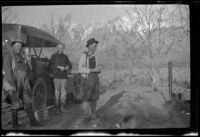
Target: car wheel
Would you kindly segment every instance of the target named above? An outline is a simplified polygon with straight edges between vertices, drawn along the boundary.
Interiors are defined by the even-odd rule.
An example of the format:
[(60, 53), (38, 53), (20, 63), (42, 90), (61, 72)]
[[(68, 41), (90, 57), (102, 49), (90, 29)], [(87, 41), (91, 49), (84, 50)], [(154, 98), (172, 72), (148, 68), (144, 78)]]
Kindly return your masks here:
[(47, 99), (47, 91), (48, 93), (47, 87), (48, 85), (43, 77), (39, 77), (36, 81), (34, 85), (33, 92), (34, 93), (33, 96), (33, 100), (32, 104), (33, 106), (33, 110), (36, 111), (43, 109), (46, 105)]

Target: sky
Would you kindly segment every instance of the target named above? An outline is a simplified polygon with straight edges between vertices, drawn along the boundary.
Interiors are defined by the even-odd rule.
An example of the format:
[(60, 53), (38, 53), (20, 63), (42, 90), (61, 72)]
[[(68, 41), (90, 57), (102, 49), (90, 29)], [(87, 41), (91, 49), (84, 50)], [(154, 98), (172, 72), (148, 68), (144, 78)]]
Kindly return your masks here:
[(125, 14), (126, 14), (122, 8), (124, 6), (114, 5), (67, 5), (61, 6), (63, 5), (60, 5), (56, 6), (13, 6), (12, 9), (12, 13), (13, 13), (17, 14), (18, 18), (17, 22), (22, 24), (29, 25), (37, 25), (41, 23), (47, 23), (52, 12), (56, 17), (63, 16), (66, 14), (71, 14), (72, 16), (72, 22), (75, 23), (87, 24), (93, 22), (100, 22), (115, 18), (117, 16), (125, 16)]
[[(54, 5), (56, 6), (50, 5), (52, 6), (11, 6), (11, 12), (12, 14), (16, 14), (18, 18), (16, 23), (27, 25), (36, 26), (43, 23), (47, 23), (48, 25), (48, 22), (52, 13), (57, 17), (62, 17), (67, 14), (71, 14), (72, 18), (72, 23), (79, 24), (86, 24), (94, 22), (101, 22), (105, 21), (110, 20), (118, 16), (125, 16), (126, 14), (124, 9), (128, 7), (129, 6), (134, 6), (136, 5)], [(164, 5), (169, 7), (173, 5), (171, 5)], [(155, 5), (158, 6), (163, 6), (161, 5)], [(138, 5), (136, 6), (141, 6), (142, 5)]]

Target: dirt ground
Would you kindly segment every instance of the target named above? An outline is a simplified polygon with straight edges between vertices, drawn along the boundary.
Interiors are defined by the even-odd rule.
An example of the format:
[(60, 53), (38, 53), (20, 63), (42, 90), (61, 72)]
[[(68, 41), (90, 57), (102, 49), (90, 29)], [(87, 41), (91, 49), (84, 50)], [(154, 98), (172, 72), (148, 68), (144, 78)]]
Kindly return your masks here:
[[(114, 129), (118, 128), (129, 129), (157, 128), (186, 128), (190, 126), (190, 105), (182, 102), (175, 101), (169, 102), (168, 92), (167, 88), (161, 88), (159, 91), (155, 92), (149, 87), (133, 85), (127, 85), (118, 83), (113, 86), (113, 88), (107, 89), (105, 93), (101, 95), (97, 106), (97, 110), (98, 120), (94, 121), (85, 121), (83, 118), (83, 109), (82, 104), (69, 104), (65, 105), (65, 109), (70, 111), (70, 113), (65, 112), (59, 115), (56, 115), (53, 110), (54, 109), (49, 110), (50, 121), (44, 122), (45, 126), (41, 128), (31, 128), (31, 130), (36, 129), (36, 130), (49, 129), (54, 129), (58, 130), (63, 129)], [(26, 129), (30, 129), (28, 126)]]

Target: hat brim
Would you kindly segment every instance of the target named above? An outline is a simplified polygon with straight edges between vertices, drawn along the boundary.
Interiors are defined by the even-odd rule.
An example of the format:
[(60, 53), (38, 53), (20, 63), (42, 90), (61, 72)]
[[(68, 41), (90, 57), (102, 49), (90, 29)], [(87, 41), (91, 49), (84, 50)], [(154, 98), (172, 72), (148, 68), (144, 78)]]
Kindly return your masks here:
[(13, 45), (13, 44), (17, 42), (22, 44), (23, 48), (25, 45), (25, 43), (21, 41), (12, 41), (11, 44), (12, 47)]
[(98, 41), (92, 41), (94, 42), (87, 43), (86, 46), (87, 48), (90, 44), (94, 43), (98, 44), (100, 42)]

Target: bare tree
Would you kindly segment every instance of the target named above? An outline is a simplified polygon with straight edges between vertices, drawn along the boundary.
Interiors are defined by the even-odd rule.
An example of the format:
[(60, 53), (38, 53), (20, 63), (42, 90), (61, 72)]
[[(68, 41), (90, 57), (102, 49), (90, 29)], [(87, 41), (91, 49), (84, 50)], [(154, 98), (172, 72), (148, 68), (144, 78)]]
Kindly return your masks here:
[(71, 24), (71, 16), (70, 14), (66, 14), (65, 16), (57, 18), (56, 17), (52, 12), (49, 18), (49, 23), (44, 23), (39, 25), (41, 26), (38, 26), (42, 29), (46, 31), (57, 38), (59, 40), (63, 42), (63, 43), (71, 41), (70, 39), (71, 39), (70, 35), (69, 35)]
[[(106, 26), (106, 31), (103, 37), (104, 44), (108, 46), (106, 46), (107, 48), (106, 50), (107, 56), (111, 58), (111, 63), (109, 64), (112, 64), (112, 72), (113, 74), (112, 79), (114, 82), (115, 78), (117, 64), (119, 59), (123, 59), (123, 50), (126, 46), (127, 43), (124, 42), (128, 42), (121, 39), (124, 38), (120, 35), (125, 35), (125, 33), (120, 29), (118, 30), (116, 26), (117, 25), (113, 25), (111, 29), (108, 28), (108, 26)], [(133, 58), (129, 58), (130, 60)], [(129, 53), (128, 55), (130, 55)], [(127, 56), (127, 53), (126, 54)]]
[(2, 8), (1, 6), (2, 19), (2, 23), (16, 23), (17, 22), (19, 18), (17, 14), (12, 12), (12, 7), (8, 6), (3, 6)]
[[(181, 25), (181, 27), (183, 31), (187, 37), (188, 41), (190, 41), (190, 17), (189, 6), (187, 5), (177, 5), (178, 10), (179, 10)], [(184, 49), (185, 55), (185, 63), (187, 68), (190, 68), (189, 63), (188, 63), (190, 59), (189, 58), (189, 53), (188, 55), (187, 50)]]
[(116, 67), (116, 62), (118, 53), (117, 48), (118, 45), (117, 44), (116, 38), (114, 36), (110, 36), (110, 42), (108, 43), (113, 43), (111, 45), (107, 46), (106, 52), (107, 54), (107, 56), (111, 58), (112, 70), (113, 75), (112, 76), (112, 81), (116, 80), (115, 79)]
[(168, 54), (170, 49), (173, 47), (174, 43), (174, 39), (171, 39), (170, 41), (166, 39), (166, 35), (170, 33), (172, 34), (170, 35), (174, 35), (175, 30), (170, 30), (170, 32), (164, 32), (163, 29), (164, 28), (175, 25), (177, 21), (175, 14), (175, 10), (177, 9), (171, 8), (170, 10), (165, 6), (158, 6), (160, 7), (149, 5), (143, 5), (145, 6), (136, 7), (132, 7), (125, 10), (134, 27), (132, 28), (132, 32), (138, 32), (142, 35), (138, 35), (139, 37), (137, 38), (141, 41), (141, 45), (143, 48), (145, 53), (144, 57), (148, 63), (148, 68), (153, 81), (152, 80), (152, 84), (157, 90), (157, 88), (160, 84), (159, 63), (156, 62), (156, 58), (160, 55), (164, 55)]
[(121, 30), (122, 31), (117, 31), (118, 39), (116, 40), (119, 45), (123, 45), (121, 49), (119, 51), (121, 52), (119, 53), (118, 54), (119, 57), (121, 54), (121, 58), (124, 59), (129, 62), (130, 69), (130, 73), (129, 75), (128, 82), (127, 80), (128, 84), (129, 84), (132, 79), (133, 73), (133, 69), (132, 69), (139, 59), (141, 59), (143, 55), (143, 47), (139, 45), (142, 45), (142, 41), (138, 38), (139, 33), (135, 32), (133, 32), (127, 33)]
[(177, 5), (177, 7), (179, 11), (180, 16), (181, 26), (183, 30), (188, 37), (189, 39), (190, 37), (190, 17), (189, 6), (187, 5)]
[(44, 23), (39, 25), (39, 28), (44, 30), (45, 31), (49, 33), (55, 37), (59, 40), (66, 45), (65, 53), (66, 52), (68, 53), (73, 50), (73, 48), (71, 47), (73, 40), (70, 34), (71, 30), (71, 15), (69, 14), (67, 14), (61, 17), (56, 18), (56, 16), (52, 13), (51, 12), (48, 23)]

